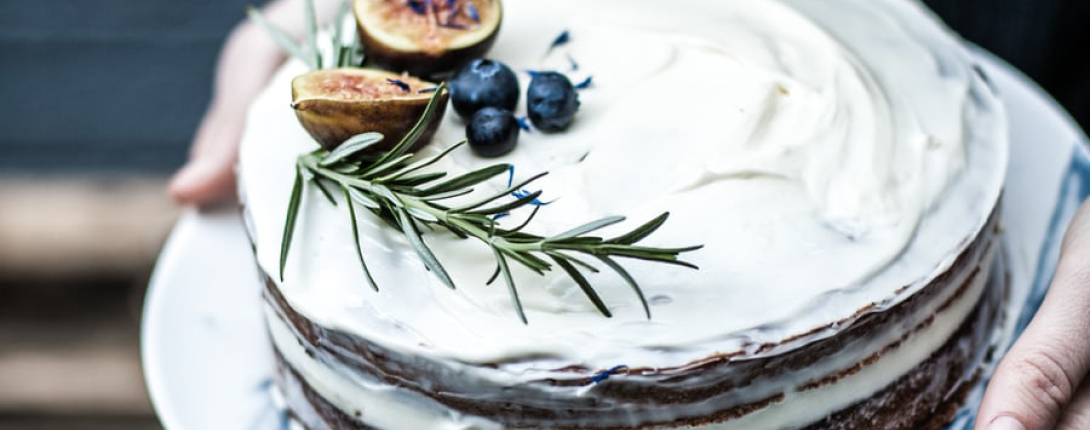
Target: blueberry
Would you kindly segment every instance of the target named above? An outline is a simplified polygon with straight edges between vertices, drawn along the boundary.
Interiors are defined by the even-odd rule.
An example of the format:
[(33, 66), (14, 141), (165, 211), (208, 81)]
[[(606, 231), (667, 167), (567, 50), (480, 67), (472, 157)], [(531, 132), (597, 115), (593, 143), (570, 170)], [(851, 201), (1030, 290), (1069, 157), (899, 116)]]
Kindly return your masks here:
[(492, 107), (506, 109), (512, 112), (518, 104), (520, 90), (518, 79), (514, 72), (504, 64), (496, 61), (485, 59), (476, 59), (460, 69), (450, 82), (451, 98), (454, 110), (464, 119), (472, 117), (474, 113), (484, 107)]
[(520, 130), (515, 116), (508, 110), (491, 107), (484, 107), (476, 112), (471, 118), (466, 127), (466, 135), (470, 146), (475, 153), (483, 157), (499, 157), (512, 151), (516, 145)]
[(568, 128), (572, 123), (579, 104), (578, 95), (569, 79), (562, 74), (554, 72), (541, 72), (534, 75), (527, 91), (527, 101), (528, 115), (534, 126), (538, 129), (545, 132), (557, 132)]

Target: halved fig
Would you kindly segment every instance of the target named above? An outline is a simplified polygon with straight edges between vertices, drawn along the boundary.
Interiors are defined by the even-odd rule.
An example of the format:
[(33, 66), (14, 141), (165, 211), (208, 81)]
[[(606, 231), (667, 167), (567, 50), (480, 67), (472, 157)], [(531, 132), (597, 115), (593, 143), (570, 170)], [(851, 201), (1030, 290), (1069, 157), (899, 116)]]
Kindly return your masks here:
[[(374, 147), (374, 151), (386, 150), (397, 144), (412, 128), (422, 115), (438, 84), (409, 76), (371, 69), (327, 69), (314, 71), (294, 78), (292, 82), (293, 107), (301, 124), (324, 148), (332, 149), (354, 135), (369, 132), (382, 133), (385, 137), (382, 143)], [(448, 93), (444, 91), (437, 105), (437, 110), (413, 149), (417, 150), (431, 139), (439, 125), (447, 104)]]
[(483, 57), (493, 44), (498, 33), (502, 19), (502, 6), (500, 0), (354, 0), (354, 10), (359, 31), (369, 64), (395, 71), (405, 71), (416, 76), (433, 77), (445, 77), (473, 59)]

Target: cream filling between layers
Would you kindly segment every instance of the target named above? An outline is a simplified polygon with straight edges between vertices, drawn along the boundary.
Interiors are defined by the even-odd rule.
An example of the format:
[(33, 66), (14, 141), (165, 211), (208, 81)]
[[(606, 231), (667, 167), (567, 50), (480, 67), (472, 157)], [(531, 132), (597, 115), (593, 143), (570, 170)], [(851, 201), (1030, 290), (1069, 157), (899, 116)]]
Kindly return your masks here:
[[(901, 302), (946, 269), (983, 226), (998, 197), (1006, 161), (1004, 121), (998, 100), (972, 70), (968, 53), (914, 2), (899, 0), (737, 0), (542, 2), (507, 0), (503, 32), (491, 54), (517, 70), (567, 68), (567, 54), (581, 64), (573, 79), (594, 74), (594, 88), (579, 93), (583, 104), (573, 129), (561, 134), (523, 133), (517, 151), (501, 160), (515, 164), (520, 178), (542, 171), (553, 172), (537, 185), (553, 203), (542, 210), (533, 231), (547, 235), (604, 215), (627, 215), (631, 221), (605, 234), (628, 229), (668, 209), (673, 217), (648, 243), (661, 246), (706, 245), (685, 258), (701, 266), (699, 271), (640, 262), (624, 262), (651, 298), (654, 317), (647, 321), (629, 287), (608, 272), (590, 277), (616, 315), (603, 319), (564, 275), (515, 274), (531, 324), (519, 325), (503, 285), (483, 286), (495, 263), (479, 244), (438, 233), (426, 237), (460, 288), (447, 290), (425, 270), (407, 242), (367, 213), (359, 214), (363, 250), (382, 291), (375, 294), (365, 284), (354, 253), (345, 205), (331, 206), (313, 189), (308, 190), (281, 292), (292, 307), (315, 323), (363, 337), (395, 351), (454, 362), (501, 364), (490, 376), (500, 385), (538, 379), (552, 369), (574, 365), (603, 370), (616, 365), (674, 367), (715, 354), (742, 350), (756, 357), (756, 344), (773, 343), (844, 318), (873, 303), (881, 310)], [(240, 155), (240, 192), (250, 215), (258, 262), (267, 273), (278, 273), (280, 242), (295, 156), (315, 148), (289, 108), (288, 81), (305, 70), (296, 62), (282, 70), (252, 107)], [(433, 153), (463, 138), (464, 125), (450, 113), (426, 153)], [(475, 158), (467, 148), (435, 168), (456, 173), (497, 161)], [(547, 44), (563, 29), (570, 29), (573, 41), (542, 60)], [(837, 333), (830, 329), (799, 343)]]
[(284, 359), (317, 394), (348, 416), (357, 417), (369, 425), (382, 429), (414, 429), (443, 430), (478, 429), (482, 430), (503, 429), (498, 424), (474, 417), (465, 417), (415, 393), (377, 381), (364, 380), (340, 363), (322, 363), (311, 357), (277, 312), (266, 303), (265, 315), (273, 343)]
[[(937, 297), (933, 303), (914, 313), (908, 320), (923, 321), (933, 314), (931, 322), (860, 371), (831, 384), (804, 391), (797, 391), (802, 386), (826, 375), (808, 372), (795, 376), (797, 386), (784, 391), (784, 400), (768, 406), (740, 418), (699, 427), (710, 430), (761, 429), (769, 430), (798, 428), (817, 421), (832, 413), (868, 398), (909, 372), (945, 344), (973, 311), (993, 278), (989, 279), (995, 255), (993, 250), (985, 255), (979, 268), (980, 275), (973, 278), (963, 294), (941, 312), (932, 313), (933, 308), (947, 302), (945, 297)], [(380, 429), (414, 428), (443, 430), (464, 429), (491, 430), (504, 428), (499, 424), (479, 417), (463, 415), (411, 391), (364, 378), (334, 359), (319, 360), (308, 354), (287, 325), (272, 308), (266, 305), (266, 316), (274, 344), (286, 360), (318, 394), (349, 416), (359, 416), (363, 422)], [(700, 406), (683, 405), (661, 410), (661, 416), (640, 416), (641, 419), (660, 421), (684, 419)], [(713, 413), (723, 406), (714, 401), (705, 403), (706, 413)], [(967, 281), (973, 270), (967, 270), (957, 278)], [(837, 371), (851, 367), (851, 362), (841, 362)], [(893, 338), (873, 346), (882, 349)]]

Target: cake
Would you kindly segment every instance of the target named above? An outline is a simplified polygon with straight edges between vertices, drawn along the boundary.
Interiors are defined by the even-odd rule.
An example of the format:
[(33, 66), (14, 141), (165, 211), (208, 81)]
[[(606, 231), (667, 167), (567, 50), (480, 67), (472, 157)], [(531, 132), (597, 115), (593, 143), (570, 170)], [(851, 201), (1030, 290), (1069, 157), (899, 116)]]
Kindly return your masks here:
[[(438, 229), (423, 235), (458, 287), (450, 290), (422, 262), (406, 238), (363, 209), (358, 211), (359, 243), (380, 291), (370, 289), (358, 264), (347, 205), (333, 205), (311, 187), (303, 191), (293, 248), (280, 279), (282, 241), (298, 156), (318, 148), (289, 107), (287, 86), (308, 68), (296, 60), (285, 65), (251, 107), (239, 159), (239, 195), (264, 287), (265, 314), (277, 361), (277, 385), (292, 417), (305, 429), (941, 429), (953, 418), (987, 355), (1006, 290), (1000, 255), (1000, 199), (1007, 158), (1006, 126), (1001, 102), (960, 41), (918, 2), (902, 0), (803, 0), (555, 1), (505, 0), (502, 30), (488, 55), (516, 69), (525, 89), (531, 70), (562, 70), (577, 81), (593, 76), (571, 129), (561, 133), (523, 132), (516, 150), (498, 160), (513, 165), (513, 180), (548, 171), (533, 187), (545, 202), (529, 230), (550, 235), (603, 216), (624, 215), (627, 221), (604, 229), (605, 236), (626, 231), (664, 211), (670, 219), (646, 241), (654, 246), (704, 246), (683, 256), (700, 269), (633, 260), (619, 261), (639, 281), (650, 305), (650, 319), (623, 280), (610, 271), (586, 275), (613, 313), (606, 319), (564, 273), (512, 269), (528, 323), (521, 322), (504, 286), (485, 284), (497, 264), (489, 250)], [(465, 138), (465, 124), (449, 113), (419, 157), (434, 155)], [(454, 175), (494, 163), (462, 147), (429, 168)], [(508, 185), (499, 179), (475, 192), (496, 192)], [(498, 222), (518, 224), (526, 215), (514, 213)], [(567, 43), (549, 48), (563, 31)]]

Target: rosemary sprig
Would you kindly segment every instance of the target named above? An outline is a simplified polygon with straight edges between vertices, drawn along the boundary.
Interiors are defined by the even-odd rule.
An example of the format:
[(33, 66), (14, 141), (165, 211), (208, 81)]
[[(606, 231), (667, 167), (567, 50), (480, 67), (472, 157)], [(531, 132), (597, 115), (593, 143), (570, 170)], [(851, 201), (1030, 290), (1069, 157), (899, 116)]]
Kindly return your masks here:
[(266, 18), (258, 8), (251, 6), (247, 8), (248, 15), (256, 24), (267, 32), (285, 53), (303, 62), (312, 70), (343, 67), (358, 67), (363, 63), (364, 57), (361, 44), (355, 32), (351, 32), (351, 40), (345, 41), (343, 28), (345, 20), (350, 12), (350, 5), (348, 1), (343, 1), (333, 24), (332, 45), (330, 51), (332, 55), (331, 61), (324, 60), (319, 44), (318, 32), (319, 24), (316, 17), (315, 8), (313, 0), (308, 0), (304, 3), (305, 31), (305, 43), (301, 44)]
[(318, 43), (317, 38), (318, 24), (313, 0), (307, 0), (304, 5), (304, 9), (306, 32), (306, 41), (311, 54), (314, 56), (314, 63), (320, 68), (323, 63), (320, 49), (318, 49)]
[[(416, 160), (408, 151), (420, 137), (434, 115), (445, 85), (441, 84), (412, 130), (390, 150), (377, 154), (363, 151), (382, 140), (382, 135), (367, 133), (355, 136), (333, 150), (319, 149), (298, 158), (295, 184), (289, 201), (281, 250), (281, 280), (289, 252), (306, 182), (314, 183), (327, 197), (331, 197), (322, 182), (337, 184), (351, 215), (352, 231), (362, 269), (371, 287), (378, 290), (359, 246), (360, 238), (355, 216), (355, 205), (360, 205), (403, 234), (420, 257), (425, 267), (451, 289), (456, 286), (425, 240), (426, 233), (439, 227), (465, 239), (473, 239), (490, 248), (495, 256), (496, 269), (488, 284), (502, 275), (519, 318), (523, 323), (527, 321), (509, 265), (511, 260), (542, 276), (557, 266), (567, 274), (602, 315), (611, 317), (611, 312), (583, 272), (598, 273), (597, 268), (579, 257), (596, 259), (615, 272), (634, 290), (648, 319), (652, 316), (643, 292), (634, 278), (615, 259), (624, 257), (697, 268), (678, 258), (681, 253), (693, 251), (702, 247), (659, 248), (637, 245), (663, 225), (668, 217), (666, 213), (622, 235), (607, 239), (593, 233), (624, 221), (624, 217), (611, 217), (587, 223), (553, 236), (541, 236), (524, 231), (541, 208), (532, 204), (542, 192), (514, 194), (546, 174), (539, 174), (496, 193), (453, 207), (445, 205), (441, 201), (471, 193), (474, 187), (507, 173), (511, 165), (497, 164), (450, 178), (443, 172), (420, 173), (422, 169), (435, 163), (466, 142), (456, 144), (431, 158)], [(534, 209), (526, 221), (512, 230), (501, 228), (493, 216), (529, 207)]]

